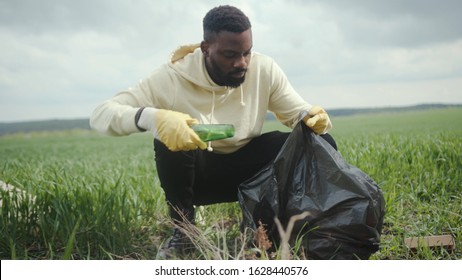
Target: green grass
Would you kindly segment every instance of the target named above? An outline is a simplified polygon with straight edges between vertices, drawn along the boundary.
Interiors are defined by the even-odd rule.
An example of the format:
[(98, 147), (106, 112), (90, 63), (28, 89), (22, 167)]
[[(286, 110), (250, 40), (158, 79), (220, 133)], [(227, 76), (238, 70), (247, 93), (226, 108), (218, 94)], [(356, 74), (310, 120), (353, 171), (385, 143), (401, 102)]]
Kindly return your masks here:
[(459, 248), (451, 254), (444, 250), (432, 251), (423, 249), (415, 255), (403, 246), (403, 239), (407, 237), (447, 234), (453, 234), (458, 245), (462, 240), (461, 232), (462, 220), (461, 180), (462, 159), (462, 109), (450, 109), (448, 110), (436, 110), (368, 116), (364, 119), (358, 116), (339, 119), (335, 122), (338, 128), (333, 134), (340, 144), (339, 149), (347, 161), (370, 174), (383, 190), (387, 204), (382, 248), (374, 257), (380, 259), (460, 259), (462, 255)]
[[(2, 202), (0, 217), (0, 259), (156, 259), (158, 249), (171, 233), (164, 196), (156, 176), (152, 138), (149, 134), (139, 134), (126, 137), (108, 137), (85, 131), (18, 134), (0, 137), (0, 180), (24, 190), (26, 194), (1, 192)], [(381, 250), (371, 257), (377, 259), (461, 259), (462, 225), (461, 173), (462, 167), (462, 108), (385, 113), (333, 118), (334, 127), (332, 133), (344, 158), (370, 175), (382, 188), (387, 203)], [(194, 257), (209, 259), (243, 259), (252, 254), (243, 249), (246, 240), (239, 230), (241, 215), (237, 202), (209, 206), (199, 209), (201, 216), (198, 223), (200, 255)], [(431, 250), (425, 248), (413, 253), (402, 244), (405, 237), (451, 234), (456, 238), (456, 248), (452, 253), (443, 249)], [(281, 129), (278, 123), (267, 123), (265, 130)]]

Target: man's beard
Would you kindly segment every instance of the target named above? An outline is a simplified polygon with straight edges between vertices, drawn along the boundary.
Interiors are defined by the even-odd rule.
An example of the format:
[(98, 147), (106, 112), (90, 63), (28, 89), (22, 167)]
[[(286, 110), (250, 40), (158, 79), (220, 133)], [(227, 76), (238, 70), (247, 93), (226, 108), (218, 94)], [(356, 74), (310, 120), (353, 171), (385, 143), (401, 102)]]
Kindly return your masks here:
[[(221, 85), (230, 87), (235, 88), (239, 87), (245, 80), (247, 69), (236, 69), (228, 73), (227, 74), (223, 72), (215, 62), (212, 59), (210, 60), (211, 64), (211, 69), (213, 72), (214, 76), (218, 78)], [(239, 78), (233, 77), (232, 75), (236, 74), (244, 72), (243, 76)]]

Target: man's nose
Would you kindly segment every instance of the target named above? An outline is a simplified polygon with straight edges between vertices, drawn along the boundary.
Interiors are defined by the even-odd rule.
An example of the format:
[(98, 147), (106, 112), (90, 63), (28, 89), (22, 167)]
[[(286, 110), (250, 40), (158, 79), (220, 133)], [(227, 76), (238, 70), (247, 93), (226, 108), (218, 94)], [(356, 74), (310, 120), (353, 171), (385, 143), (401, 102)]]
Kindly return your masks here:
[(236, 68), (245, 68), (243, 69), (247, 68), (248, 62), (246, 56), (242, 55), (240, 55), (234, 62), (234, 63), (233, 67)]

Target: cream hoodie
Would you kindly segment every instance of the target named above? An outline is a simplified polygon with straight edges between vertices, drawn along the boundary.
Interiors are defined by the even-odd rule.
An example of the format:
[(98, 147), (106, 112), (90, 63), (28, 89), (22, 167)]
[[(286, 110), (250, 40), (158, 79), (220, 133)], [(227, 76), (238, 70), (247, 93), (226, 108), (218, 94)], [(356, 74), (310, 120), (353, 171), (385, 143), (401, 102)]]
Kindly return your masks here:
[(180, 47), (172, 54), (170, 61), (153, 72), (147, 78), (140, 81), (135, 87), (119, 93), (96, 108), (90, 119), (90, 124), (92, 128), (109, 135), (126, 135), (140, 131), (135, 124), (135, 116), (138, 110), (142, 107), (173, 110), (186, 113), (204, 123), (211, 123), (234, 124), (236, 132), (234, 137), (213, 142), (214, 151), (220, 153), (231, 153), (242, 147), (255, 137), (261, 135), (262, 127), (268, 111), (273, 112), (279, 121), (292, 128), (298, 120), (300, 112), (309, 110), (312, 106), (301, 98), (289, 83), (286, 76), (277, 64), (269, 57), (255, 52), (251, 53), (251, 58), (244, 83), (237, 88), (232, 88), (215, 84), (210, 77), (206, 69), (203, 54), (197, 44)]

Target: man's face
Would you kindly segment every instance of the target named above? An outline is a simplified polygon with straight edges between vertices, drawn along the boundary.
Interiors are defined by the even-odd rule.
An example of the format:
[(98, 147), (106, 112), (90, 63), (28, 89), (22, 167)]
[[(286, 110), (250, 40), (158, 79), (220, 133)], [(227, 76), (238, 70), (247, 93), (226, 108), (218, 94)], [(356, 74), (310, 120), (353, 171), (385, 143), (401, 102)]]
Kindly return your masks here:
[(237, 87), (244, 82), (247, 69), (250, 62), (252, 45), (253, 47), (251, 28), (241, 33), (222, 31), (215, 35), (212, 42), (203, 42), (201, 46), (205, 59), (207, 71), (214, 82), (222, 86)]

